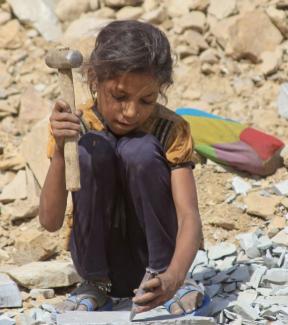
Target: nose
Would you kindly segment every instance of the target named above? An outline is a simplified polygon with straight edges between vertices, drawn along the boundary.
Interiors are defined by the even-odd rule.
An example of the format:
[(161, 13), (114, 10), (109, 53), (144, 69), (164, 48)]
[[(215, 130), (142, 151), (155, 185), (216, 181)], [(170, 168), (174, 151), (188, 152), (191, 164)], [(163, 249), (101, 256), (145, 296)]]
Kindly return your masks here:
[(133, 120), (138, 116), (138, 112), (137, 105), (133, 102), (127, 102), (124, 104), (123, 111), (123, 115), (126, 119)]

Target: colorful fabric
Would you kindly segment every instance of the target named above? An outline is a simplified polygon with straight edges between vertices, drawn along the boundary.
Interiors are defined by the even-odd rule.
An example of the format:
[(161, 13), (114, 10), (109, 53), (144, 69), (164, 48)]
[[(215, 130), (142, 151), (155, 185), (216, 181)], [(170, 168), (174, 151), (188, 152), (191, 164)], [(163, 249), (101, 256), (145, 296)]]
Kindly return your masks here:
[(216, 162), (258, 175), (265, 175), (272, 174), (281, 163), (279, 153), (284, 146), (283, 142), (275, 137), (235, 121), (205, 112), (197, 109), (189, 108), (179, 108), (175, 112), (180, 115), (189, 123), (194, 144), (194, 148), (199, 154)]
[[(157, 104), (154, 111), (147, 121), (142, 126), (139, 131), (154, 135), (159, 141), (163, 148), (166, 157), (172, 169), (189, 165), (194, 166), (193, 159), (193, 144), (189, 125), (183, 118), (167, 108), (159, 104)], [(83, 134), (89, 131), (101, 131), (106, 129), (105, 122), (97, 110), (97, 105), (92, 101), (90, 101), (78, 108), (83, 111), (82, 119), (81, 117)], [(47, 157), (52, 158), (54, 152), (55, 140), (50, 128), (47, 152)]]

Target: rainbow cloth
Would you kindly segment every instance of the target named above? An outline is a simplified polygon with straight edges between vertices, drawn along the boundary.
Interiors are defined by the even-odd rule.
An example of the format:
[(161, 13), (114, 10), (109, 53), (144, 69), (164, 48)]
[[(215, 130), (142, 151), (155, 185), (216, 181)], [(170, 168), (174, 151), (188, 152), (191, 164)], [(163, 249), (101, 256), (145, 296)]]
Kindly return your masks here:
[[(279, 153), (284, 146), (283, 142), (275, 137), (235, 121), (205, 112), (197, 109), (189, 108), (177, 108), (176, 113), (180, 115), (190, 124), (191, 132), (195, 147), (196, 152), (205, 157), (222, 164), (233, 167), (240, 170), (259, 175), (265, 175), (273, 173), (274, 171), (265, 167), (277, 156), (278, 161), (280, 160)], [(280, 167), (276, 164), (274, 169)]]

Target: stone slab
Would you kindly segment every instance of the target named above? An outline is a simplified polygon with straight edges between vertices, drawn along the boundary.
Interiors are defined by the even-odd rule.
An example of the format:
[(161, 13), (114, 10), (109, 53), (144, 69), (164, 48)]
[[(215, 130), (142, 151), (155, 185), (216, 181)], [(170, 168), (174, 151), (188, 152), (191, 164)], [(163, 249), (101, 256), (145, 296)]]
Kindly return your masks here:
[[(0, 308), (22, 307), (22, 301), (20, 292), (15, 282), (11, 280), (8, 276), (4, 274), (0, 274)], [(1, 322), (0, 320), (0, 324), (2, 324)]]
[(143, 313), (136, 316), (133, 322), (130, 322), (129, 319), (130, 311), (97, 312), (68, 312), (61, 314), (57, 316), (57, 325), (62, 325), (111, 325), (115, 324), (120, 325), (132, 324), (136, 325), (139, 324), (143, 325), (145, 324), (149, 325), (164, 324), (171, 325), (175, 324), (208, 325), (216, 325), (215, 321), (211, 318), (203, 317), (198, 317), (187, 315), (180, 317), (173, 316), (163, 309), (156, 309), (149, 312)]

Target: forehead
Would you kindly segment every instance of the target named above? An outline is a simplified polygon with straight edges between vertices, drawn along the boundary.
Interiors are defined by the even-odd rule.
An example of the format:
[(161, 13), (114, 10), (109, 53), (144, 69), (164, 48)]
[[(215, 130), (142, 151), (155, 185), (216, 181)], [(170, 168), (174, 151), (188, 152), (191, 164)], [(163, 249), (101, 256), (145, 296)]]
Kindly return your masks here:
[(140, 73), (125, 73), (110, 80), (106, 81), (106, 85), (111, 89), (116, 91), (116, 90), (124, 92), (131, 95), (136, 94), (141, 94), (143, 95), (151, 93), (159, 93), (159, 83), (157, 79), (152, 74)]

